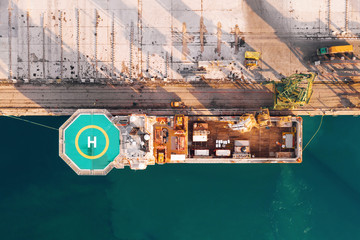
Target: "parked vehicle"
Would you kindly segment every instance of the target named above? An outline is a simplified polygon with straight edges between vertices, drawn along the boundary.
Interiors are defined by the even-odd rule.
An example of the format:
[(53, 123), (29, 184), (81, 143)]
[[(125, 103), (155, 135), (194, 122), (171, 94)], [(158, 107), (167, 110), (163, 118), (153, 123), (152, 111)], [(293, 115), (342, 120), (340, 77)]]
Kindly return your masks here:
[(319, 56), (329, 54), (346, 53), (352, 53), (353, 51), (353, 45), (341, 45), (343, 46), (339, 46), (325, 47), (317, 49), (317, 55)]
[(176, 108), (185, 108), (185, 104), (183, 102), (179, 101), (175, 101), (171, 102), (171, 107)]

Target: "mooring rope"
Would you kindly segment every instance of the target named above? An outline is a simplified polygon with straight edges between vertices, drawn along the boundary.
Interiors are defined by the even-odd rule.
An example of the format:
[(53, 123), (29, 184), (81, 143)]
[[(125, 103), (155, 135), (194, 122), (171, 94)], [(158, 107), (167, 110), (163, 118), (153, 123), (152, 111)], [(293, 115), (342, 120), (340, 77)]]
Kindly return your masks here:
[(303, 149), (304, 152), (306, 148), (317, 134), (320, 129), (322, 125), (324, 115), (322, 115), (321, 120), (319, 126), (317, 130), (308, 142)]
[(38, 123), (28, 120), (23, 119), (8, 115), (2, 115), (13, 119), (15, 119), (20, 120), (26, 122), (40, 126), (48, 128), (54, 130), (58, 131), (58, 129), (53, 127)]

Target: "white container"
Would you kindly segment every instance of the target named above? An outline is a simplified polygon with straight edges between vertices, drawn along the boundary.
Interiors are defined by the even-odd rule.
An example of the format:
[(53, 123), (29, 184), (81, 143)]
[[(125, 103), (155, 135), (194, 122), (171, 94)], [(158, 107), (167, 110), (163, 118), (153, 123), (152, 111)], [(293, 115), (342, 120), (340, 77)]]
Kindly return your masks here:
[(227, 157), (231, 156), (231, 151), (228, 149), (217, 149), (216, 148), (215, 153), (216, 156)]
[(171, 154), (171, 161), (184, 161), (185, 159), (185, 155), (183, 154)]
[(209, 150), (207, 149), (195, 149), (194, 151), (194, 155), (197, 156), (209, 156)]

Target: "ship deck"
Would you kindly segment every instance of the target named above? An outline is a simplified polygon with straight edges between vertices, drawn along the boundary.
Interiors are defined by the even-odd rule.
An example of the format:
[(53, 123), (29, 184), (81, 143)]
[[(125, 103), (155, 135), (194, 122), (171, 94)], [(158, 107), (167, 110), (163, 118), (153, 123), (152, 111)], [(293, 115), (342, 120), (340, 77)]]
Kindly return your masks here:
[[(153, 125), (154, 133), (153, 131), (154, 137), (154, 155), (156, 162), (160, 164), (172, 161), (171, 160), (171, 156), (177, 155), (181, 155), (185, 156), (188, 152), (188, 134), (187, 130), (188, 122), (188, 117), (183, 117), (184, 124), (185, 128), (181, 130), (174, 128), (174, 117), (157, 117), (157, 122)], [(162, 152), (163, 158), (161, 161), (159, 156)]]
[[(208, 123), (208, 134), (206, 142), (192, 142), (189, 146), (190, 157), (194, 157), (194, 149), (209, 149), (210, 157), (214, 158), (218, 158), (215, 154), (215, 149), (229, 149), (233, 154), (235, 140), (245, 141), (249, 141), (250, 149), (250, 156), (253, 158), (275, 158), (276, 153), (283, 152), (294, 153), (294, 149), (285, 149), (281, 147), (283, 140), (283, 133), (289, 133), (294, 131), (294, 127), (277, 127), (275, 122), (273, 122), (271, 127), (254, 128), (249, 132), (242, 133), (236, 130), (233, 130), (228, 127), (229, 122), (218, 120), (215, 117), (211, 118), (195, 118), (190, 118), (189, 123), (189, 137), (190, 139), (194, 132), (193, 125), (195, 123)], [(217, 146), (217, 141), (228, 142), (227, 144), (222, 144)]]
[[(260, 128), (254, 128), (249, 132), (241, 133), (238, 131), (230, 129), (227, 122), (219, 121), (207, 121), (209, 128), (208, 142), (193, 142), (189, 148), (189, 149), (192, 154), (194, 149), (209, 149), (211, 157), (215, 157), (215, 149), (228, 149), (233, 151), (234, 147), (234, 140), (245, 140), (249, 141), (250, 145), (250, 153), (252, 157), (259, 158), (274, 158), (276, 152), (294, 152), (293, 148), (285, 150), (281, 148), (281, 145), (277, 144), (282, 142), (282, 133), (292, 131), (292, 127), (278, 127), (274, 126), (267, 128), (264, 127)], [(220, 140), (225, 141), (230, 140), (230, 143), (223, 147), (217, 148), (216, 145), (216, 140)], [(190, 127), (189, 132), (189, 136), (192, 136), (193, 133), (192, 124), (199, 121), (190, 121), (189, 124)]]

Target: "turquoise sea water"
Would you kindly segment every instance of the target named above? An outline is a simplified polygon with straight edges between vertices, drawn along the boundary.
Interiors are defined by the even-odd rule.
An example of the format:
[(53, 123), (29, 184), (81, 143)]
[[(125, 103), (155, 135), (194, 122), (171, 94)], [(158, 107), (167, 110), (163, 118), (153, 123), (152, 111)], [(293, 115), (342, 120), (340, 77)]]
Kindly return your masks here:
[[(0, 239), (135, 239), (257, 239), (360, 239), (360, 118), (340, 116), (338, 117), (325, 117), (322, 128), (304, 153), (302, 164), (273, 164), (261, 165), (251, 164), (229, 165), (177, 165), (149, 166), (146, 171), (112, 170), (107, 177), (91, 177), (77, 176), (58, 156), (58, 133), (53, 130), (32, 125), (16, 120), (0, 117), (0, 148), (1, 152), (0, 197)], [(304, 143), (308, 141), (317, 128), (321, 117), (304, 117)], [(67, 118), (63, 117), (28, 117), (32, 120), (56, 127), (60, 126)]]

